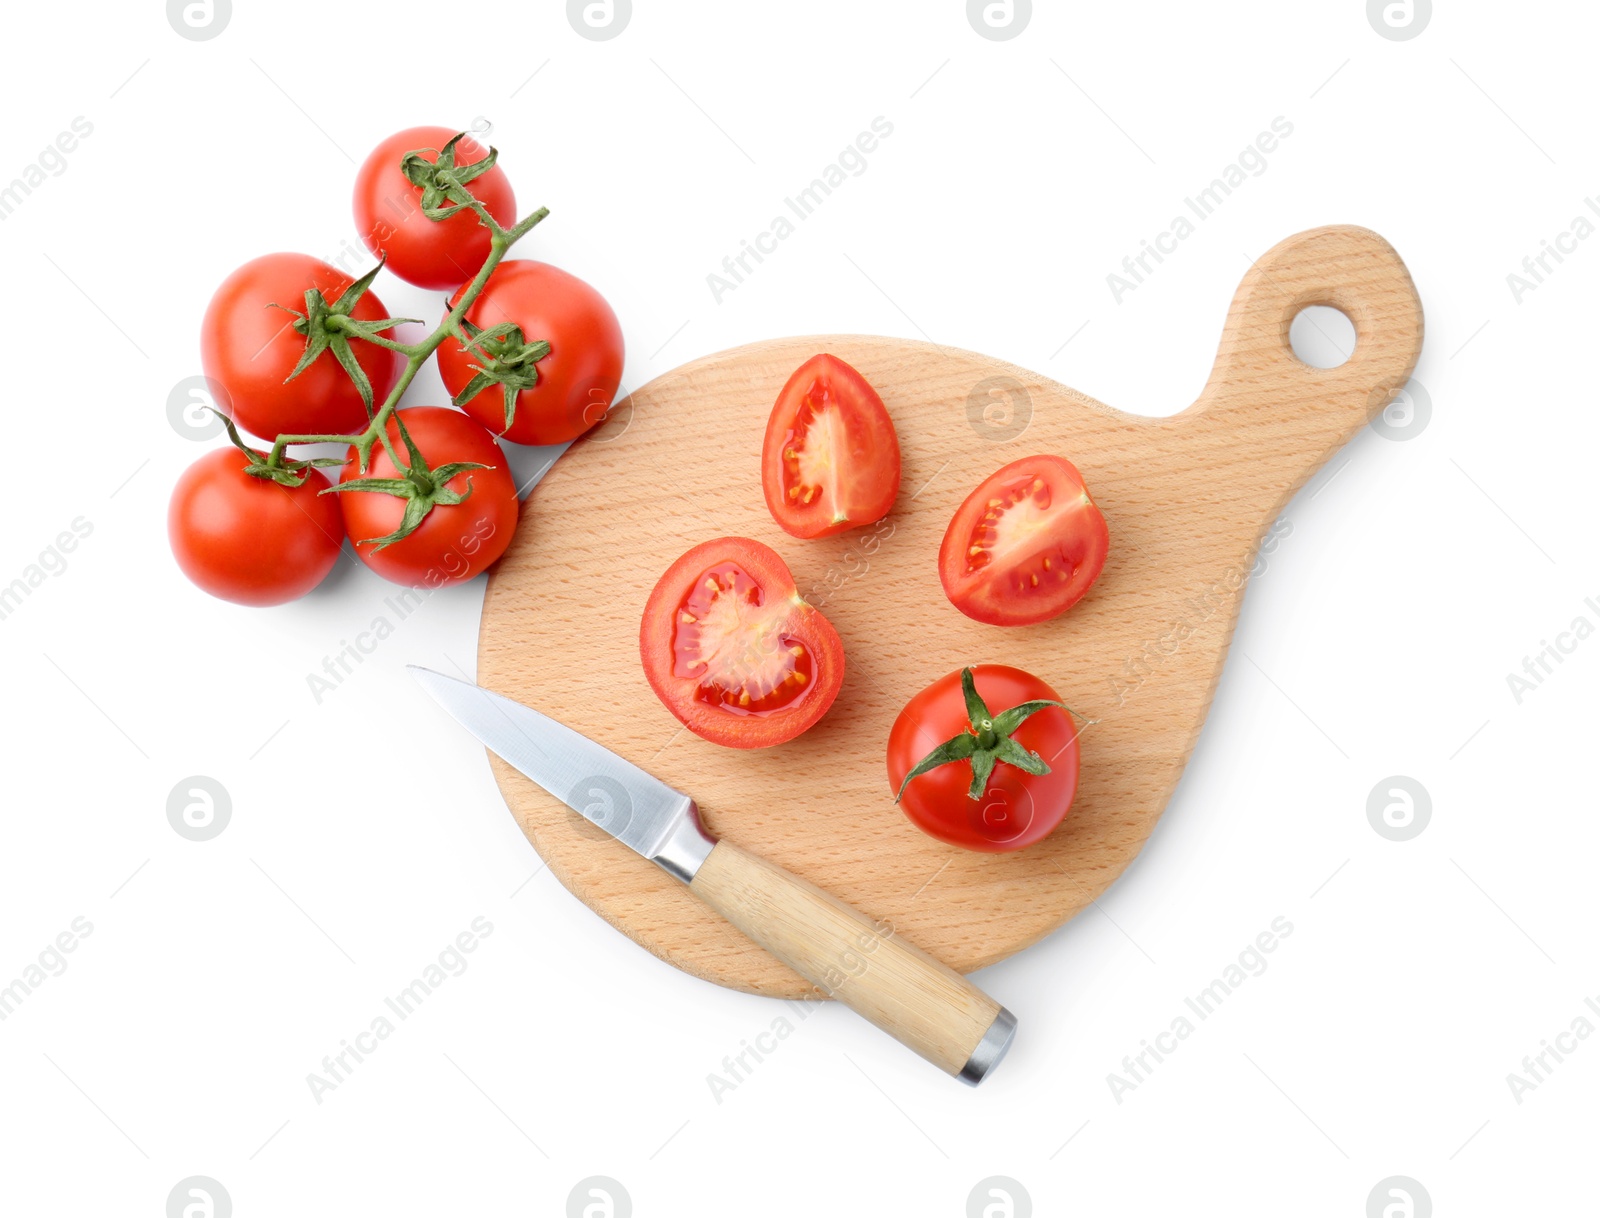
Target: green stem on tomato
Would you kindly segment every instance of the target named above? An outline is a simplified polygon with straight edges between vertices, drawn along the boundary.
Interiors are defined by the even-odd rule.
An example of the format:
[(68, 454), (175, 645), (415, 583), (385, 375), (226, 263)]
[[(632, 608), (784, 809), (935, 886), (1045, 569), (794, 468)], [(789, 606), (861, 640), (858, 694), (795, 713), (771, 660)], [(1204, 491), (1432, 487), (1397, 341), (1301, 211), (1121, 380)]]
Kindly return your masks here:
[(1050, 773), (1050, 766), (1035, 752), (1029, 751), (1012, 738), (1012, 733), (1034, 713), (1052, 707), (1074, 714), (1064, 703), (1044, 699), (1027, 701), (993, 715), (976, 689), (972, 668), (961, 669), (961, 682), (970, 728), (939, 744), (906, 773), (894, 798), (897, 804), (912, 780), (937, 767), (961, 761), (969, 761), (972, 777), (967, 796), (975, 801), (981, 798), (997, 763), (1008, 764), (1036, 776)]
[(399, 353), (409, 358), (415, 353), (416, 345), (403, 343), (380, 335), (366, 334), (350, 328), (346, 324), (349, 319), (346, 315), (334, 314), (327, 318), (325, 324), (335, 331), (345, 333), (350, 336)]
[(342, 443), (357, 449), (361, 472), (365, 473), (373, 443), (381, 442), (397, 469), (404, 468), (388, 435), (387, 424), (417, 372), (447, 337), (461, 335), (460, 323), (511, 246), (548, 215), (548, 208), (539, 208), (509, 229), (502, 227), (464, 187), (457, 187), (472, 200), (470, 206), (491, 233), (491, 251), (474, 278), (462, 289), (458, 300), (428, 338), (412, 345), (379, 336), (360, 334), (352, 335), (406, 356), (406, 365), (396, 383), (363, 432), (346, 435), (308, 434), (279, 434), (265, 462), (270, 467), (280, 467), (287, 446), (318, 443)]

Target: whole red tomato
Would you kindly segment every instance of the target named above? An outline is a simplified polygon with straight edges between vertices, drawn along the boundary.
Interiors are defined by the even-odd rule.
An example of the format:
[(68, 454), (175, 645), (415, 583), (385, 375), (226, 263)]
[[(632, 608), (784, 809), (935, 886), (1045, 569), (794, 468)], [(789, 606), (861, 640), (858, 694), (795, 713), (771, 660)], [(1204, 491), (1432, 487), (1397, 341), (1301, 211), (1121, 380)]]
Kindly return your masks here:
[[(1074, 799), (1079, 771), (1078, 729), (1052, 688), (1024, 670), (999, 665), (981, 665), (940, 678), (907, 702), (892, 727), (887, 748), (888, 777), (903, 811), (919, 829), (949, 844), (986, 852), (1012, 852), (1037, 843), (1059, 826)], [(918, 764), (937, 760), (941, 745), (951, 757), (906, 781)], [(974, 766), (993, 764), (985, 782), (976, 784)], [(963, 673), (969, 673), (977, 703), (973, 703), (964, 688)], [(991, 763), (980, 760), (986, 752), (996, 757)]]
[[(331, 306), (354, 281), (340, 270), (309, 255), (276, 252), (259, 257), (236, 269), (215, 292), (206, 310), (201, 329), (202, 366), (206, 376), (221, 386), (236, 422), (247, 431), (270, 440), (281, 434), (343, 434), (361, 431), (369, 417), (357, 386), (328, 349), (291, 381), (287, 380), (307, 348), (306, 338), (294, 329), (295, 316), (288, 309), (304, 312), (306, 290), (316, 287)], [(350, 344), (372, 387), (375, 401), (381, 403), (397, 381), (403, 363), (400, 354), (357, 339)], [(377, 320), (388, 316), (380, 299), (369, 289), (349, 313), (356, 320)]]
[(331, 495), (319, 494), (332, 484), (319, 470), (309, 469), (301, 486), (289, 487), (244, 473), (252, 459), (236, 448), (222, 448), (203, 455), (178, 478), (169, 503), (168, 522), (169, 543), (179, 566), (190, 580), (212, 596), (253, 607), (275, 605), (303, 596), (324, 579), (337, 560), (346, 531), (338, 505)]
[(661, 577), (647, 600), (640, 629), (641, 657), (648, 682), (669, 712), (692, 731), (710, 742), (736, 748), (766, 747), (793, 739), (816, 723), (833, 703), (842, 683), (845, 659), (841, 639), (826, 617), (798, 596), (793, 577), (779, 555), (762, 542), (729, 536), (700, 544), (681, 555)]
[(568, 442), (599, 422), (609, 409), (621, 378), (624, 359), (623, 337), (617, 318), (603, 297), (587, 283), (549, 264), (517, 259), (499, 264), (465, 318), (481, 331), (513, 322), (519, 329), (522, 343), (549, 342), (549, 353), (532, 364), (538, 383), (517, 393), (514, 417), (507, 425), (505, 397), (500, 384), (490, 384), (463, 403), (460, 396), (492, 355), (515, 356), (512, 350), (466, 348), (450, 337), (438, 348), (439, 370), (453, 400), (491, 431), (516, 443), (542, 445)]
[[(483, 427), (458, 411), (437, 407), (410, 407), (391, 416), (387, 430), (398, 455), (410, 460), (395, 417), (403, 417), (406, 429), (430, 470), (460, 462), (479, 463), (487, 468), (460, 472), (444, 481), (447, 489), (465, 497), (460, 503), (435, 505), (412, 534), (381, 548), (373, 543), (401, 527), (407, 501), (383, 491), (345, 490), (338, 494), (345, 524), (359, 558), (380, 575), (396, 583), (434, 588), (471, 579), (500, 557), (510, 543), (517, 524), (519, 504), (515, 484), (499, 445)], [(405, 478), (381, 445), (374, 448), (366, 476), (359, 472), (354, 448), (340, 475), (341, 485), (364, 476), (387, 479)]]
[[(430, 219), (422, 212), (422, 190), (401, 173), (401, 161), (407, 153), (417, 151), (433, 163), (457, 132), (445, 127), (425, 126), (400, 131), (378, 144), (357, 171), (353, 200), (356, 223), (366, 245), (374, 254), (387, 256), (387, 268), (409, 283), (429, 289), (449, 289), (471, 280), (489, 255), (491, 238), (489, 231), (469, 208), (438, 222)], [(515, 196), (507, 175), (497, 164), (465, 185), (501, 226), (510, 227), (516, 222)], [(489, 152), (469, 136), (456, 143), (453, 158), (456, 167), (467, 167), (484, 159)]]

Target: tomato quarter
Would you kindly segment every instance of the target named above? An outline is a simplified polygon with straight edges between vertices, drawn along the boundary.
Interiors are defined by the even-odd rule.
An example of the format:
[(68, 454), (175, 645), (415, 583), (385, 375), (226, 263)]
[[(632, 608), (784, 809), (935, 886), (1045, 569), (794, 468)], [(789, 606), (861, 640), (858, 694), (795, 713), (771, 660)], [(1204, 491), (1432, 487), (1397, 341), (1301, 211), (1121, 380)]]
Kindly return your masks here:
[[(409, 283), (428, 289), (451, 289), (473, 278), (490, 253), (491, 233), (469, 208), (437, 222), (422, 212), (422, 191), (401, 172), (401, 160), (414, 150), (436, 164), (441, 150), (458, 133), (448, 128), (426, 126), (407, 129), (385, 139), (372, 151), (357, 171), (353, 202), (356, 223), (367, 247), (376, 255), (387, 256), (387, 268)], [(505, 173), (497, 164), (469, 181), (466, 187), (500, 225), (510, 228), (517, 221), (514, 192)], [(485, 159), (489, 151), (468, 136), (455, 145), (454, 164), (464, 168)]]
[(271, 606), (301, 597), (321, 582), (337, 561), (345, 534), (339, 506), (332, 496), (319, 494), (332, 484), (319, 470), (309, 469), (301, 486), (289, 487), (244, 473), (252, 458), (233, 447), (211, 451), (188, 467), (175, 484), (168, 510), (169, 541), (178, 565), (192, 582), (215, 597), (250, 606)]
[(792, 575), (777, 552), (754, 540), (731, 537), (706, 542), (687, 551), (664, 574), (648, 598), (641, 625), (640, 646), (646, 678), (665, 707), (694, 733), (711, 742), (737, 748), (767, 747), (795, 738), (816, 723), (834, 702), (844, 676), (843, 643), (827, 618), (799, 597)]
[[(348, 490), (337, 495), (345, 523), (359, 558), (380, 575), (399, 584), (435, 588), (472, 579), (502, 555), (512, 539), (518, 520), (519, 504), (515, 484), (499, 445), (480, 425), (454, 409), (421, 406), (397, 412), (428, 466), (434, 469), (457, 462), (476, 462), (488, 467), (457, 473), (445, 483), (451, 491), (469, 495), (459, 504), (434, 506), (412, 534), (379, 549), (370, 541), (387, 536), (401, 525), (407, 505), (404, 499), (378, 491)], [(367, 477), (390, 479), (404, 477), (382, 446), (374, 447)], [(342, 484), (361, 477), (353, 451), (339, 477)], [(393, 416), (387, 430), (397, 453), (407, 455)]]
[[(331, 305), (355, 282), (335, 267), (307, 255), (279, 252), (258, 257), (235, 270), (213, 294), (200, 328), (202, 364), (205, 375), (221, 387), (232, 417), (242, 428), (267, 440), (282, 434), (337, 434), (357, 432), (366, 426), (369, 416), (356, 385), (328, 349), (291, 381), (287, 379), (307, 349), (307, 339), (295, 330), (293, 310), (304, 312), (306, 290), (316, 287)], [(371, 385), (375, 402), (381, 403), (397, 381), (403, 360), (399, 354), (361, 340), (350, 344)], [(381, 301), (370, 289), (356, 303), (349, 316), (359, 320), (378, 320), (388, 316)]]
[(1108, 527), (1075, 466), (1060, 457), (1039, 454), (1008, 464), (986, 479), (957, 509), (946, 532), (939, 554), (939, 574), (945, 593), (958, 610), (977, 621), (1004, 626), (1031, 625), (1060, 615), (1082, 598), (1103, 569), (1109, 545)]
[[(603, 297), (586, 282), (544, 262), (521, 260), (500, 263), (465, 318), (484, 332), (509, 323), (518, 327), (522, 344), (550, 343), (549, 354), (517, 367), (516, 339), (466, 348), (455, 338), (447, 338), (437, 353), (440, 374), (454, 401), (491, 431), (519, 444), (544, 445), (569, 442), (598, 423), (610, 408), (620, 382), (624, 360), (623, 335), (616, 316)], [(514, 418), (507, 424), (505, 395), (501, 384), (490, 384), (463, 401), (462, 394), (492, 359), (506, 363), (512, 371), (537, 373), (537, 383), (516, 392)]]
[(784, 384), (768, 421), (761, 458), (764, 496), (773, 518), (787, 533), (800, 538), (819, 538), (877, 521), (891, 511), (900, 485), (901, 456), (894, 426), (877, 392), (851, 365), (831, 355), (821, 353), (802, 364)]
[[(1076, 794), (1079, 768), (1078, 727), (1053, 690), (1033, 675), (1009, 666), (981, 665), (942, 677), (912, 698), (894, 721), (887, 747), (888, 781), (906, 815), (919, 829), (949, 844), (987, 853), (1024, 849), (1048, 836), (1063, 820)], [(975, 767), (988, 769), (981, 783), (975, 782)], [(964, 688), (964, 674), (970, 674), (972, 693)]]

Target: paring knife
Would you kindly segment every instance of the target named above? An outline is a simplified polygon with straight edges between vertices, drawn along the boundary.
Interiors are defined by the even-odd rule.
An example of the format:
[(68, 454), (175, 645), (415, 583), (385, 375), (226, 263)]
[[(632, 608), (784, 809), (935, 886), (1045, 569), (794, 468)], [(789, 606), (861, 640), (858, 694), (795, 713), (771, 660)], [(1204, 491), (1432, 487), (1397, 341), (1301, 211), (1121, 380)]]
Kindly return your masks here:
[(896, 935), (892, 926), (872, 919), (806, 881), (703, 830), (695, 801), (577, 732), (528, 707), (473, 684), (410, 665), (417, 682), (484, 744), (538, 785), (627, 846), (687, 884), (692, 892), (739, 930), (813, 984), (948, 1073), (974, 1086), (993, 1071), (1009, 1047), (1017, 1025), (1013, 1015), (959, 974)]

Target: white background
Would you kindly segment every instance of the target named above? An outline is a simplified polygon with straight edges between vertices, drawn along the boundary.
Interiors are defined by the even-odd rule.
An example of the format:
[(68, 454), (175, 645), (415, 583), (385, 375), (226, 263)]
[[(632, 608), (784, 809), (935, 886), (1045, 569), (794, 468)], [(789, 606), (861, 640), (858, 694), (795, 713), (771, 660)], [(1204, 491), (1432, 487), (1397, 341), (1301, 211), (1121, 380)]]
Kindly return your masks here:
[[(220, 1180), (237, 1214), (563, 1214), (574, 1183), (596, 1173), (621, 1181), (637, 1214), (961, 1213), (981, 1177), (1010, 1176), (1041, 1213), (1362, 1214), (1380, 1178), (1419, 1180), (1439, 1214), (1571, 1212), (1591, 1200), (1600, 1036), (1585, 1042), (1518, 1104), (1505, 1077), (1600, 997), (1595, 941), (1594, 694), (1600, 642), (1586, 642), (1518, 705), (1505, 678), (1600, 596), (1593, 542), (1595, 242), (1584, 244), (1518, 304), (1505, 280), (1600, 189), (1592, 130), (1594, 7), (1449, 3), (1409, 42), (1380, 38), (1359, 2), (1040, 6), (1017, 38), (981, 39), (959, 3), (636, 4), (629, 26), (610, 42), (579, 38), (560, 5), (239, 4), (218, 38), (179, 38), (158, 1), (14, 9), (0, 103), (0, 182), (18, 175), (80, 114), (94, 133), (0, 225), (9, 357), (0, 584), (20, 575), (79, 516), (94, 532), (0, 627), (6, 796), (0, 851), (0, 985), (19, 975), (78, 916), (94, 931), (0, 1026), (0, 1186), (13, 1213), (160, 1215), (180, 1177)], [(719, 1105), (705, 1078), (786, 1008), (679, 975), (595, 918), (547, 875), (504, 809), (480, 749), (418, 697), (403, 664), (473, 666), (483, 581), (434, 596), (320, 705), (305, 678), (379, 612), (390, 587), (352, 563), (306, 601), (258, 612), (210, 600), (183, 581), (167, 553), (163, 517), (172, 480), (206, 448), (168, 425), (168, 392), (199, 369), (197, 325), (212, 288), (239, 262), (276, 248), (331, 256), (356, 235), (347, 204), (355, 161), (393, 129), (488, 118), (523, 207), (553, 208), (526, 248), (598, 285), (623, 319), (629, 387), (698, 355), (759, 338), (816, 331), (921, 336), (1007, 358), (1134, 412), (1171, 413), (1194, 399), (1246, 260), (1299, 229), (1336, 221), (1374, 227), (1407, 259), (1427, 309), (1428, 426), (1402, 443), (1365, 431), (1289, 507), (1290, 531), (1250, 589), (1231, 658), (1198, 749), (1155, 837), (1095, 910), (977, 980), (1021, 1017), (1014, 1054), (979, 1091), (961, 1088), (839, 1008), (821, 1009)], [(1116, 304), (1105, 277), (1281, 114), (1294, 134), (1140, 289)], [(721, 304), (705, 279), (880, 114), (895, 130), (824, 207)], [(414, 1017), (319, 1105), (305, 1080), (480, 914), (495, 931)], [(1119, 1104), (1106, 1080), (1280, 914), (1295, 930), (1249, 983)], [(185, 841), (166, 822), (168, 792), (197, 773), (231, 792), (232, 822), (214, 841)], [(1395, 773), (1424, 784), (1434, 812), (1421, 836), (1396, 844), (1367, 823), (1368, 792)], [(378, 287), (393, 312), (434, 317), (436, 296), (385, 278)], [(431, 368), (407, 400), (442, 400)]]

